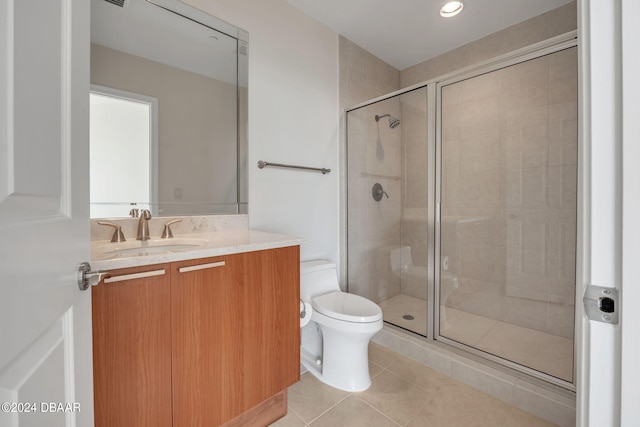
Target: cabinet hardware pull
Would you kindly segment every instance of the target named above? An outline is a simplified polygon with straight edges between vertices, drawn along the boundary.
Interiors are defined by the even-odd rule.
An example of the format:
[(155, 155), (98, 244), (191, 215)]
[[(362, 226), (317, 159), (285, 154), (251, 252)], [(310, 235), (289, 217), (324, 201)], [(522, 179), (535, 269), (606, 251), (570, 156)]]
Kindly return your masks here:
[(222, 262), (218, 262), (203, 264), (193, 266), (183, 267), (179, 268), (178, 272), (183, 273), (193, 271), (206, 269), (211, 268), (220, 267), (225, 265), (225, 261), (220, 261)]
[(160, 276), (165, 274), (165, 270), (164, 269), (160, 270), (157, 270), (145, 272), (128, 274), (118, 276), (114, 276), (104, 279), (104, 283), (110, 283), (123, 281), (127, 280), (131, 280), (156, 276)]

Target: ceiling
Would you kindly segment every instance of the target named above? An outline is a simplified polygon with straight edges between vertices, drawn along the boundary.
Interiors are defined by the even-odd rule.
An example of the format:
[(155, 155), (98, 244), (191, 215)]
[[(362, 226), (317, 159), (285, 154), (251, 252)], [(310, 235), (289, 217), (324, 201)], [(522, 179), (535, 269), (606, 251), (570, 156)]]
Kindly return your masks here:
[(505, 28), (556, 8), (574, 0), (465, 0), (466, 5), (462, 13), (452, 18), (442, 18), (438, 12), (446, 0), (287, 0), (290, 4), (304, 12), (401, 71), (416, 64)]

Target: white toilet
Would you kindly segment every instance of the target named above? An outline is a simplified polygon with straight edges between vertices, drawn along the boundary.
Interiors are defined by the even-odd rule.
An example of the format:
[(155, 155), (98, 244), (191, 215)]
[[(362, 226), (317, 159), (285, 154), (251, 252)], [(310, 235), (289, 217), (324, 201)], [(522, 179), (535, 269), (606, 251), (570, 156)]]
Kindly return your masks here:
[(311, 321), (301, 329), (301, 364), (320, 380), (333, 387), (347, 391), (364, 391), (371, 385), (368, 362), (368, 345), (372, 336), (383, 328), (382, 308), (368, 299), (341, 291), (338, 283), (336, 266), (327, 260), (301, 262), (301, 299), (312, 306)]

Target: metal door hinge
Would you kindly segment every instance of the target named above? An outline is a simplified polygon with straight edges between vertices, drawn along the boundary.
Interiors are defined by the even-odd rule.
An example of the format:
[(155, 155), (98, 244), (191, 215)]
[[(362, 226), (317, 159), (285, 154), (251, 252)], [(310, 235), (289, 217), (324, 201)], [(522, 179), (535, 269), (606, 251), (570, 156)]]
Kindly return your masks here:
[(604, 287), (592, 285), (587, 285), (583, 300), (586, 316), (591, 320), (612, 324), (618, 324), (619, 300), (618, 290), (614, 288)]

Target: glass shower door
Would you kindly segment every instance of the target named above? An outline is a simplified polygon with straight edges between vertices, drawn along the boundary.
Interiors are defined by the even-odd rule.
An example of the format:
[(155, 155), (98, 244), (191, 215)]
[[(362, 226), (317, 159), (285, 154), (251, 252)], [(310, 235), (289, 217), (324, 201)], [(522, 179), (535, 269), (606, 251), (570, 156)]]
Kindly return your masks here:
[(427, 256), (428, 247), (427, 218), (427, 91), (424, 87), (347, 112), (348, 228), (348, 270), (349, 292), (368, 298), (382, 306), (384, 321), (427, 337), (427, 285), (428, 281)]
[(438, 283), (439, 307), (439, 337), (525, 368), (529, 372), (537, 371), (569, 383), (573, 382), (573, 359), (577, 177), (577, 48), (571, 48), (487, 73), (441, 85), (440, 182), (439, 189), (440, 215)]

